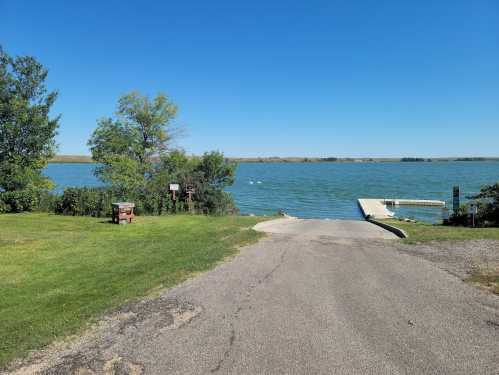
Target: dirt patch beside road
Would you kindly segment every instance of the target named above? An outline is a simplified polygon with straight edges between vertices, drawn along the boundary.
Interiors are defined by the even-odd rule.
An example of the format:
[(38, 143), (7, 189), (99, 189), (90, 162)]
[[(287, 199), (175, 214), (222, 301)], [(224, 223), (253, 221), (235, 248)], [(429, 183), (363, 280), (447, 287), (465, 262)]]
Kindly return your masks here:
[(497, 293), (499, 292), (499, 285), (497, 285), (497, 278), (499, 274), (499, 241), (493, 240), (470, 240), (468, 241), (432, 241), (413, 245), (409, 244), (399, 243), (398, 247), (399, 251), (421, 257), (437, 264), (439, 267), (464, 280), (468, 280), (481, 285)]

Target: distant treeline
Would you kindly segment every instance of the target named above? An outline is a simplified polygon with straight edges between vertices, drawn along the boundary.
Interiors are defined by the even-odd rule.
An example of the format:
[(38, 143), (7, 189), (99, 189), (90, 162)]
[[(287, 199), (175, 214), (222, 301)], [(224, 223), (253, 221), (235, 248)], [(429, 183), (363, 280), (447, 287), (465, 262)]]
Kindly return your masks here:
[[(435, 162), (468, 161), (499, 161), (499, 158), (473, 157), (445, 158), (420, 158), (414, 157), (392, 158), (350, 158), (328, 157), (276, 157), (240, 158), (227, 158), (231, 161), (245, 163), (306, 163), (329, 162), (347, 163), (356, 162)], [(57, 155), (49, 161), (52, 163), (92, 163), (93, 161), (91, 156), (81, 155)]]
[[(454, 159), (457, 161), (486, 161), (489, 159), (482, 157), (466, 157), (464, 158), (460, 158)], [(495, 157), (494, 160), (496, 160)]]
[(405, 157), (400, 159), (401, 162), (423, 162), (428, 161), (426, 162), (431, 162), (434, 160), (430, 159), (420, 158), (409, 157)]
[(442, 162), (443, 161), (499, 161), (499, 158), (474, 157), (449, 158), (435, 158), (437, 159), (425, 158), (405, 157), (400, 159), (401, 162), (427, 162), (438, 161)]

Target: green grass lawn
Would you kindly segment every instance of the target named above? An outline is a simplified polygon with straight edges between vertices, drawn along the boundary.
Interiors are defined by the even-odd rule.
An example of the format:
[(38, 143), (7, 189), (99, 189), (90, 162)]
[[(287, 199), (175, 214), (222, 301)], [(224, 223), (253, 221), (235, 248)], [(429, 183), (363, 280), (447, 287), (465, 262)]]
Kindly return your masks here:
[(421, 222), (412, 223), (401, 221), (394, 219), (380, 220), (405, 231), (408, 236), (404, 241), (410, 243), (430, 241), (461, 240), (486, 239), (492, 239), (499, 240), (499, 228), (472, 228), (448, 226), (438, 225)]
[(214, 217), (196, 216), (138, 217), (132, 225), (111, 225), (104, 219), (60, 216), (45, 214), (0, 214), (0, 368), (17, 356), (23, 356), (30, 350), (39, 348), (64, 335), (77, 333), (95, 318), (128, 300), (143, 296), (158, 288), (173, 286), (192, 275), (209, 269), (226, 257), (236, 253), (238, 246), (256, 241), (261, 235), (249, 228), (262, 219), (253, 217)]

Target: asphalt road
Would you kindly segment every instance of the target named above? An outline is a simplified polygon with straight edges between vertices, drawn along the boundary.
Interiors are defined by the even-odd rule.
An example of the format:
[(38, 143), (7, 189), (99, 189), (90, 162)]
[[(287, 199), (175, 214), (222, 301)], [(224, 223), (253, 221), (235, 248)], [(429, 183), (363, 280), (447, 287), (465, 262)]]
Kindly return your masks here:
[[(378, 229), (366, 223), (352, 225), (331, 221), (330, 224), (305, 222), (306, 230), (297, 232), (272, 226), (266, 230), (286, 232), (273, 234), (254, 245), (241, 249), (241, 254), (230, 261), (167, 292), (160, 297), (125, 307), (116, 315), (107, 319), (95, 333), (81, 340), (72, 348), (46, 354), (40, 364), (23, 369), (24, 373), (67, 374), (255, 374), (499, 374), (499, 298), (470, 286), (426, 260), (397, 250), (396, 242), (383, 232), (377, 237)], [(350, 238), (355, 231), (360, 239)]]

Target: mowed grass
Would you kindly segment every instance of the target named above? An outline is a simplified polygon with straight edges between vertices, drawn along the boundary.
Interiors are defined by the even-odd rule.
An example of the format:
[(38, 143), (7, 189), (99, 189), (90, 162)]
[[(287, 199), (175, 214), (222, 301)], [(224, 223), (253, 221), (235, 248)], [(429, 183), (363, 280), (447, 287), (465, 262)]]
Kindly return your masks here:
[(263, 219), (252, 217), (216, 217), (194, 216), (138, 217), (132, 225), (111, 225), (104, 219), (60, 216), (45, 214), (0, 215), (0, 368), (16, 357), (25, 355), (28, 351), (40, 348), (57, 338), (80, 332), (85, 325), (109, 310), (129, 300), (145, 295), (155, 289), (172, 286), (199, 272), (207, 270), (226, 257), (236, 253), (238, 246), (254, 242), (261, 236), (250, 228)]
[(385, 223), (389, 224), (405, 231), (409, 237), (403, 241), (410, 243), (413, 243), (429, 241), (454, 241), (480, 239), (488, 239), (499, 240), (499, 228), (471, 228), (437, 225), (421, 222), (411, 223), (392, 219), (388, 220), (381, 220)]

